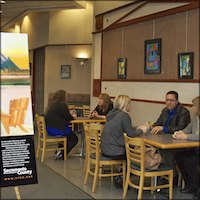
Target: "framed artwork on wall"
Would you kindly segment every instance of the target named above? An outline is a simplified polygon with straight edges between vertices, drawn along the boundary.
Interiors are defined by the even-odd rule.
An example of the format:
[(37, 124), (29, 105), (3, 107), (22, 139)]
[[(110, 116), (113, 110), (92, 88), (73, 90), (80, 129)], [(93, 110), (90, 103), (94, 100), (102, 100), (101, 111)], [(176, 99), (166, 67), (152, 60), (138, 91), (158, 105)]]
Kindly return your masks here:
[(159, 39), (147, 40), (145, 40), (145, 48), (144, 69), (144, 73), (147, 74), (157, 74), (161, 73), (161, 38), (157, 38)]
[(117, 73), (117, 78), (120, 79), (126, 79), (127, 73), (127, 58), (118, 58)]
[(179, 53), (178, 56), (178, 78), (181, 79), (192, 79), (193, 77), (193, 52), (189, 52), (185, 53)]
[(64, 79), (70, 79), (71, 77), (71, 66), (69, 65), (61, 65), (61, 78)]

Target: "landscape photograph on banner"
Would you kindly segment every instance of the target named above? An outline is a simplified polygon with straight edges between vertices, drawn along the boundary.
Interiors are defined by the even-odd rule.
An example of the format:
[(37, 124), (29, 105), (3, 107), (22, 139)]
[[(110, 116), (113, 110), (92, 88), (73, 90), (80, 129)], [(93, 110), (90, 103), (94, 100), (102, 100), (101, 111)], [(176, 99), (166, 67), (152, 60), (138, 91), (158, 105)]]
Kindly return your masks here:
[(0, 51), (1, 59), (1, 85), (30, 85), (30, 75), (28, 49), (27, 34), (22, 34), (4, 33), (0, 33), (1, 35), (1, 53)]
[(6, 136), (29, 135), (34, 135), (33, 127), (32, 108), (30, 86), (30, 71), (29, 66), (28, 43), (28, 39), (26, 34), (1, 33), (1, 132), (0, 136), (2, 137)]

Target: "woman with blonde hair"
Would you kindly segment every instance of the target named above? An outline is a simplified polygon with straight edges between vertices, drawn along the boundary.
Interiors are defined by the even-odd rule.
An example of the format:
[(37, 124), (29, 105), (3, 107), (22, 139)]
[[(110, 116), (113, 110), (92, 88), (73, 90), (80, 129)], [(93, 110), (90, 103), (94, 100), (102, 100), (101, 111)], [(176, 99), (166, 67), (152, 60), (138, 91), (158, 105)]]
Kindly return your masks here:
[(124, 133), (127, 133), (128, 136), (133, 137), (134, 137), (142, 133), (143, 133), (143, 131), (139, 126), (138, 130), (137, 128), (133, 128), (132, 124), (131, 119), (128, 113), (130, 110), (130, 106), (131, 100), (129, 96), (125, 95), (119, 95), (119, 96), (115, 98), (114, 105), (114, 109), (109, 112), (107, 116), (107, 120), (104, 127), (101, 138), (101, 150), (102, 154), (115, 160), (118, 159), (126, 159), (125, 147), (124, 138)]
[[(185, 182), (185, 188), (181, 189), (181, 192), (186, 193), (193, 193), (200, 194), (200, 193), (197, 192), (200, 187), (199, 184), (199, 177), (200, 179), (198, 167), (199, 167), (200, 162), (199, 164), (199, 148), (187, 148), (189, 149), (184, 149), (184, 150), (175, 154), (175, 159), (183, 178)], [(195, 111), (191, 121), (185, 129), (178, 131), (174, 132), (173, 137), (173, 138), (178, 139), (183, 139), (199, 141), (199, 136), (200, 114), (199, 106), (200, 102), (200, 96), (197, 96), (199, 97), (195, 97), (192, 101), (194, 110)], [(197, 198), (195, 195), (193, 199)]]
[[(62, 90), (57, 90), (52, 96), (49, 100), (47, 108), (44, 115), (46, 123), (46, 127), (48, 135), (57, 137), (60, 136), (66, 136), (67, 138), (67, 155), (71, 150), (75, 145), (76, 145), (78, 141), (78, 137), (72, 131), (68, 126), (71, 120), (75, 119), (77, 114), (73, 111), (69, 111), (68, 107), (66, 103), (66, 91)], [(64, 152), (57, 152), (58, 159), (59, 158), (63, 158)], [(60, 143), (59, 146), (61, 145)]]
[(94, 110), (91, 114), (91, 117), (104, 118), (106, 118), (106, 116), (110, 110), (111, 111), (113, 108), (113, 104), (111, 100), (109, 95), (106, 93), (101, 93), (99, 96), (99, 100), (98, 104)]

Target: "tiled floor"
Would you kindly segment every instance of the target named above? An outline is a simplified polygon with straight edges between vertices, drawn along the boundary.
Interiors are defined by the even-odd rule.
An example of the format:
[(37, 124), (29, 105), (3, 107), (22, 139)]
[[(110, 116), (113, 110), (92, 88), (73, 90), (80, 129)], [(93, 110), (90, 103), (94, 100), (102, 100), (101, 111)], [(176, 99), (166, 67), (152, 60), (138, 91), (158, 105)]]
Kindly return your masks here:
[[(91, 196), (96, 199), (122, 199), (122, 189), (119, 189), (115, 187), (114, 183), (111, 182), (110, 178), (102, 178), (98, 183), (97, 191), (94, 193), (91, 192), (92, 184), (92, 178), (90, 175), (89, 177), (87, 185), (83, 184), (83, 159), (79, 157), (68, 157), (66, 161), (60, 160), (55, 160), (52, 152), (51, 152), (47, 154), (47, 155), (44, 162), (45, 164), (75, 185), (80, 188)], [(150, 191), (145, 191), (143, 194), (143, 199), (168, 199), (166, 191), (165, 193), (161, 191), (161, 192), (154, 194), (151, 195)], [(184, 194), (179, 192), (180, 188), (176, 187), (175, 187), (173, 191), (173, 199), (192, 199), (192, 195), (190, 194)], [(134, 189), (129, 189), (127, 195), (127, 199), (137, 199), (137, 191)], [(79, 148), (80, 144), (78, 144), (77, 148), (74, 148), (72, 154), (77, 151), (79, 151)]]

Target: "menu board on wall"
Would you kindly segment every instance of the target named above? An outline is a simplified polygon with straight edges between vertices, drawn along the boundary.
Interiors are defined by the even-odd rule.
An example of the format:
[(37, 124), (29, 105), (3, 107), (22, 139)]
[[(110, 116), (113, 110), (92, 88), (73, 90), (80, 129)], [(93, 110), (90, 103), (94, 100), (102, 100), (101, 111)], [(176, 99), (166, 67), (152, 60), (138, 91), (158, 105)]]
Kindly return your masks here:
[(0, 173), (1, 177), (0, 186), (14, 186), (37, 183), (37, 177), (34, 147), (34, 135), (32, 107), (31, 97), (30, 78), (29, 60), (28, 51), (28, 39), (27, 34), (9, 33), (1, 33), (1, 108), (1, 123), (0, 146), (1, 150), (0, 157)]

